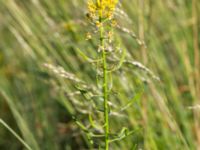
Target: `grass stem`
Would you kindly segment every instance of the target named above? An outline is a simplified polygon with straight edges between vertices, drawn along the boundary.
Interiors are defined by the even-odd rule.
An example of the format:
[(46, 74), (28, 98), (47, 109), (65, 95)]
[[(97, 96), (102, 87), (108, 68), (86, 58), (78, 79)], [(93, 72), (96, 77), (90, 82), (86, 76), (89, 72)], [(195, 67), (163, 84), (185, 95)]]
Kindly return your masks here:
[(0, 124), (1, 124), (8, 130), (21, 142), (28, 150), (32, 150), (32, 149), (20, 136), (9, 126), (1, 119), (0, 120)]

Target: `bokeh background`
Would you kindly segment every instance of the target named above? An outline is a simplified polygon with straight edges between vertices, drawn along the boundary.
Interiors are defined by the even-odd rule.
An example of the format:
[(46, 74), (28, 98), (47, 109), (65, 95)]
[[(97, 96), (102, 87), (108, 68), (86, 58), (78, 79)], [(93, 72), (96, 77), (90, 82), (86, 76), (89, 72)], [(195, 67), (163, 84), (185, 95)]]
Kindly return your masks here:
[[(45, 63), (63, 67), (68, 72), (87, 82), (89, 86), (96, 86), (95, 66), (85, 61), (78, 50), (91, 57), (97, 57), (96, 36), (92, 40), (86, 40), (86, 35), (90, 28), (85, 15), (87, 11), (87, 0), (0, 0), (0, 117), (30, 145), (34, 150), (81, 150), (89, 148), (88, 140), (80, 129), (74, 122), (71, 116), (76, 116), (83, 122), (87, 124), (87, 115), (88, 106), (82, 102), (83, 96), (69, 96), (70, 93), (75, 91), (74, 82), (55, 74), (44, 66)], [(125, 69), (120, 69), (113, 77), (113, 85), (115, 92), (124, 93), (110, 99), (118, 107), (124, 104), (131, 98), (138, 97), (126, 111), (122, 117), (118, 115), (111, 117), (112, 130), (118, 132), (123, 125), (136, 130), (134, 134), (121, 141), (112, 144), (112, 150), (144, 149), (149, 150), (193, 150), (200, 148), (200, 120), (199, 116), (200, 90), (200, 25), (199, 21), (200, 7), (200, 0), (120, 0), (119, 9), (125, 11), (115, 15), (118, 23), (136, 34), (138, 38), (145, 41), (147, 48), (138, 44), (137, 40), (126, 34), (116, 29), (116, 37), (121, 45), (127, 52), (127, 59), (142, 63), (159, 77), (160, 81), (152, 79), (147, 73), (136, 66), (129, 66), (123, 65)], [(25, 148), (5, 127), (0, 124), (0, 150), (16, 150)]]

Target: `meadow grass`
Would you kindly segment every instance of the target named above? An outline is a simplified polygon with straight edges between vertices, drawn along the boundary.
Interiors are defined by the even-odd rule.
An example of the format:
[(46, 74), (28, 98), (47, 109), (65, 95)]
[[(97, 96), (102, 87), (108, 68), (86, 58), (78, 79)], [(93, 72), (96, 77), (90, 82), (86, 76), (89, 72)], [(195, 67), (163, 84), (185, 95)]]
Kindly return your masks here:
[[(97, 52), (99, 39), (96, 35), (92, 35), (92, 40), (86, 40), (87, 33), (93, 31), (85, 16), (87, 9), (87, 1), (75, 0), (0, 0), (0, 118), (4, 125), (0, 125), (0, 149), (23, 149), (25, 144), (32, 149), (50, 150), (63, 149), (70, 150), (95, 149), (103, 142), (103, 137), (91, 139), (93, 133), (104, 134), (103, 122), (104, 118), (102, 114), (104, 106), (101, 91), (102, 80), (96, 72), (101, 73), (101, 64), (91, 61), (99, 56)], [(117, 139), (110, 144), (110, 149), (126, 149), (166, 150), (170, 149), (177, 150), (189, 150), (198, 149), (200, 144), (200, 127), (198, 106), (200, 97), (199, 87), (200, 83), (199, 76), (200, 72), (199, 65), (199, 13), (200, 1), (192, 0), (192, 3), (186, 0), (155, 1), (151, 0), (122, 0), (116, 11), (116, 20), (119, 26), (115, 29), (116, 52), (107, 63), (117, 65), (125, 52), (127, 57), (111, 77), (108, 73), (108, 88), (112, 87), (111, 96), (109, 96), (109, 104), (112, 110), (109, 115), (110, 133), (114, 133), (113, 137), (117, 137), (121, 134), (123, 138), (126, 129), (131, 129), (135, 132), (126, 138)], [(91, 107), (95, 106), (96, 111)]]

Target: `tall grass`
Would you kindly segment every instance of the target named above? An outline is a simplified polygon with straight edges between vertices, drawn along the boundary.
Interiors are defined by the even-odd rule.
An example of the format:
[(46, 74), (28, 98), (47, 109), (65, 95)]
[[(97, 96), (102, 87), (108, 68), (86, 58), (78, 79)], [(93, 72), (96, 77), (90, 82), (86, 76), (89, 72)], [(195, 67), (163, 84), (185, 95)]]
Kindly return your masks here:
[[(94, 140), (94, 145), (90, 141), (84, 131), (74, 123), (83, 123), (82, 125), (95, 124), (103, 119), (98, 111), (91, 115), (91, 102), (97, 104), (99, 111), (103, 111), (102, 97), (98, 97), (100, 91), (95, 88), (96, 82), (96, 70), (99, 64), (93, 63), (90, 58), (96, 58), (98, 54), (94, 50), (99, 40), (95, 37), (90, 41), (85, 40), (86, 34), (91, 31), (85, 17), (87, 2), (83, 1), (72, 0), (1, 0), (0, 6), (0, 118), (33, 149), (93, 149), (101, 142), (98, 138)], [(109, 80), (113, 80), (112, 88), (111, 106), (113, 111), (110, 115), (110, 121), (111, 133), (115, 133), (125, 126), (134, 130), (134, 134), (120, 141), (115, 141), (110, 145), (111, 149), (161, 149), (165, 150), (172, 149), (199, 149), (199, 113), (198, 106), (200, 97), (199, 92), (199, 14), (200, 1), (195, 0), (191, 3), (185, 0), (177, 0), (159, 1), (147, 0), (143, 1), (123, 0), (117, 13), (117, 21), (121, 27), (115, 29), (115, 39), (118, 46), (126, 50), (126, 57), (128, 61), (123, 63), (123, 70), (119, 69)], [(20, 149), (24, 146), (1, 125), (0, 130), (0, 149)], [(154, 80), (148, 72), (148, 67), (157, 76), (159, 76), (161, 81)], [(109, 63), (117, 63), (122, 54), (119, 50), (115, 57), (116, 61), (111, 59)], [(55, 67), (57, 72), (43, 64), (50, 64)], [(124, 29), (128, 29), (132, 33), (126, 34)], [(130, 109), (118, 109), (127, 105)], [(102, 128), (93, 132), (102, 133)], [(60, 65), (64, 69), (58, 69)], [(76, 116), (75, 122), (72, 116)], [(141, 40), (146, 42), (141, 44)], [(96, 120), (97, 115), (100, 119)]]

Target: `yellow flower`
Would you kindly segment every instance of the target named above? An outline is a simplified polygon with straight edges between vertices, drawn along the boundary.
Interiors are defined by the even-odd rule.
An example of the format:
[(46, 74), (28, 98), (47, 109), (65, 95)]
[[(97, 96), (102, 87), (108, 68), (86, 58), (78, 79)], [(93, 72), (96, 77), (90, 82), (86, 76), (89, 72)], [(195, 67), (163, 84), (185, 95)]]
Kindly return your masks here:
[(97, 8), (95, 4), (92, 0), (89, 0), (88, 3), (87, 7), (88, 5), (88, 11), (91, 13), (95, 13), (97, 9)]
[(102, 13), (102, 17), (105, 18), (111, 19), (113, 15), (115, 9), (118, 2), (118, 0), (88, 0), (88, 10), (91, 16), (99, 16), (100, 11)]
[(100, 28), (99, 27), (103, 24), (98, 21), (96, 21), (96, 27)]

